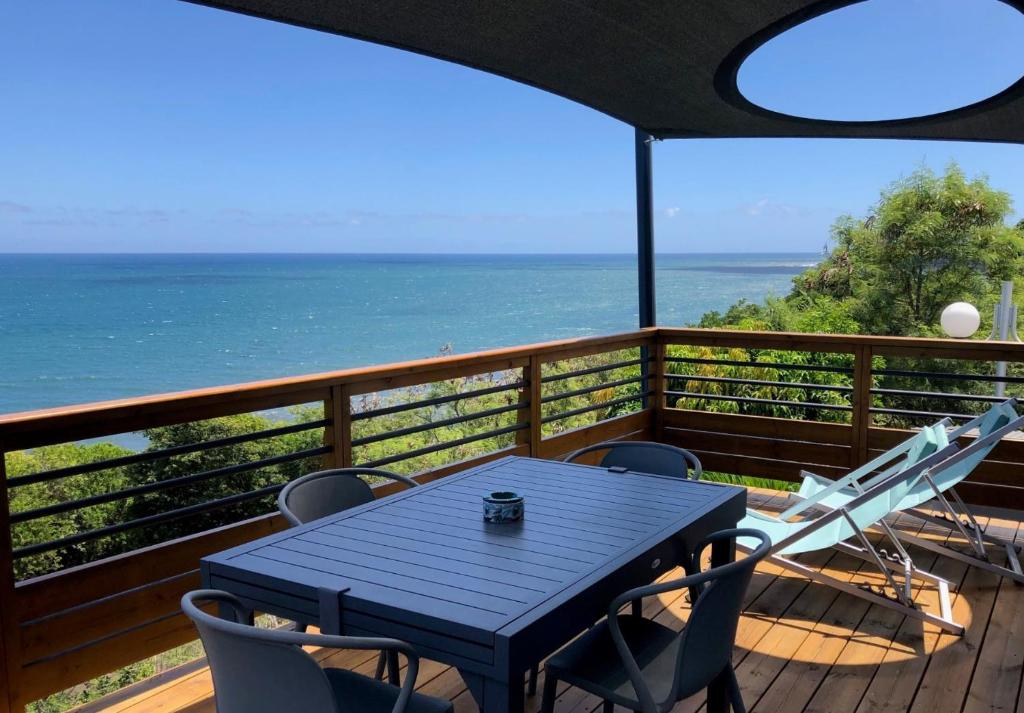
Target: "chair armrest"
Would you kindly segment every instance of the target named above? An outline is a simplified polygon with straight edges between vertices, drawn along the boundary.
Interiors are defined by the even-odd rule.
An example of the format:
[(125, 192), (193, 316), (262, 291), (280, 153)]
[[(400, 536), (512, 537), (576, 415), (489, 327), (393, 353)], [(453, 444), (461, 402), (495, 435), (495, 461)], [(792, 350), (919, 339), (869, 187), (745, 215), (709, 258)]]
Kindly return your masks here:
[(789, 493), (790, 496), (794, 496), (800, 500), (777, 515), (778, 519), (785, 520), (802, 513), (818, 504), (817, 501), (834, 491), (839, 489), (838, 484), (845, 482), (846, 478), (836, 481), (809, 471), (801, 470), (799, 474), (802, 481), (812, 480), (823, 486), (824, 490), (811, 497), (805, 497), (797, 493)]
[(706, 571), (665, 582), (633, 588), (615, 597), (609, 606), (608, 613), (609, 618), (615, 617), (623, 606), (634, 601), (672, 591), (696, 587), (712, 578), (711, 569)]
[(374, 468), (362, 467), (351, 467), (342, 469), (349, 473), (357, 475), (366, 475), (385, 478), (395, 482), (399, 482), (409, 487), (417, 487), (421, 484), (411, 478), (387, 470)]
[(703, 473), (703, 468), (699, 459), (691, 451), (684, 449), (680, 449), (690, 466), (691, 471), (688, 477), (692, 480), (700, 480)]

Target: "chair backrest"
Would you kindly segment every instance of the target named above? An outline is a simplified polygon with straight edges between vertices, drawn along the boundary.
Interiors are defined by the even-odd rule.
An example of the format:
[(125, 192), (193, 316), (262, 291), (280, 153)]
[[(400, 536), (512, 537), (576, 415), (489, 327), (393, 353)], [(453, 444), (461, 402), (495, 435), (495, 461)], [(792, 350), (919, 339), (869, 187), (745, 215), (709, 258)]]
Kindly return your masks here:
[[(1019, 416), (1014, 407), (1016, 401), (1010, 400), (994, 406), (972, 423), (977, 423), (978, 433), (974, 441), (964, 448), (962, 457), (953, 465), (933, 471), (930, 475), (931, 481), (940, 492), (944, 492), (955, 486), (968, 477), (999, 443), (1002, 437), (1024, 426), (1024, 417)], [(899, 505), (900, 509), (916, 507), (936, 496), (930, 483), (923, 480), (915, 484), (905, 496)], [(965, 431), (961, 428), (948, 433), (952, 437), (962, 436)]]
[[(197, 628), (205, 650), (213, 679), (217, 713), (279, 713), (283, 711), (302, 711), (306, 713), (339, 713), (332, 688), (325, 673), (313, 658), (300, 647), (267, 640), (267, 631), (237, 622), (243, 615), (238, 600), (228, 593), (214, 590), (202, 590), (185, 594), (181, 607)], [(198, 608), (205, 602), (215, 602), (234, 612), (236, 621), (230, 621), (213, 616)]]
[(687, 450), (666, 444), (642, 441), (610, 441), (581, 449), (566, 457), (566, 462), (573, 462), (585, 454), (600, 451), (607, 451), (598, 464), (602, 467), (622, 467), (630, 471), (675, 477), (699, 479), (703, 471), (699, 459)]
[(709, 578), (703, 586), (682, 632), (676, 660), (671, 700), (677, 701), (694, 694), (704, 688), (731, 662), (735, 637), (745, 595), (755, 567), (769, 552), (771, 543), (767, 535), (760, 530), (721, 530), (699, 545), (693, 554), (691, 573), (699, 572), (702, 552), (712, 540), (742, 537), (746, 540), (760, 540), (759, 544), (745, 558), (704, 572)]
[(899, 469), (893, 477), (877, 486), (867, 489), (873, 496), (858, 498), (848, 507), (851, 523), (844, 518), (836, 519), (840, 526), (840, 540), (853, 536), (857, 530), (865, 530), (896, 510), (903, 499), (921, 480), (927, 469), (919, 466), (931, 456), (942, 451), (949, 446), (944, 426), (928, 426), (921, 431), (927, 438), (927, 445), (921, 447), (920, 452), (915, 448), (907, 457), (907, 466)]
[(388, 471), (368, 468), (345, 468), (315, 472), (297, 479), (285, 486), (278, 496), (278, 509), (292, 525), (304, 524), (357, 506), (372, 502), (375, 498), (372, 488), (361, 476), (385, 478), (403, 483), (410, 487), (417, 485), (415, 481)]
[(961, 437), (976, 429), (979, 431), (978, 436), (983, 437), (1004, 425), (1017, 416), (1016, 408), (1017, 402), (1016, 398), (1011, 398), (992, 406), (983, 414), (958, 427), (949, 430), (949, 436), (951, 440)]

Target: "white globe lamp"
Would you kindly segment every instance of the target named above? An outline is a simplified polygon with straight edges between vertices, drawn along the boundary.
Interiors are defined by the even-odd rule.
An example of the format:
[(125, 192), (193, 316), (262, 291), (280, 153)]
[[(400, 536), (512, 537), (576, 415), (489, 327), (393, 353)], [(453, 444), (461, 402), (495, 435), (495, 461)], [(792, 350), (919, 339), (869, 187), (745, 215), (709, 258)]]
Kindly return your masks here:
[(941, 314), (940, 323), (943, 330), (950, 337), (961, 339), (969, 338), (976, 332), (980, 325), (980, 314), (974, 306), (966, 302), (954, 302), (946, 307)]

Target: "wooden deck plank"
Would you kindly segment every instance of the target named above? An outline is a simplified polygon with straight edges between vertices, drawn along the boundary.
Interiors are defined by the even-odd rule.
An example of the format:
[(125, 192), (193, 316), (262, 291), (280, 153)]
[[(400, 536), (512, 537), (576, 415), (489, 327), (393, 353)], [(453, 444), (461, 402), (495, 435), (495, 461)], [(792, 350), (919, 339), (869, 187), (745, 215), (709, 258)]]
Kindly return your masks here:
[[(852, 711), (856, 709), (873, 679), (878, 667), (887, 655), (895, 633), (906, 618), (903, 614), (884, 607), (861, 600), (854, 607), (850, 601), (856, 598), (844, 594), (837, 601), (837, 608), (841, 611), (847, 607), (863, 611), (861, 620), (851, 625), (852, 616), (840, 614), (841, 625), (828, 634), (828, 654), (837, 653), (832, 659), (823, 652), (819, 655), (821, 665), (805, 678), (818, 678), (819, 684), (803, 708), (809, 712), (827, 711), (837, 709)], [(922, 588), (917, 591), (917, 601), (926, 609), (938, 612), (938, 602), (933, 589)], [(924, 523), (903, 516), (892, 523), (896, 529), (915, 534), (921, 534)], [(930, 571), (938, 556), (909, 549), (913, 561), (925, 571)], [(884, 576), (870, 565), (864, 571), (863, 580), (878, 587), (885, 585)], [(792, 706), (800, 700), (794, 695), (790, 700)], [(803, 689), (809, 688), (808, 681), (803, 681)]]
[[(994, 607), (964, 707), (964, 713), (1012, 713), (1020, 708), (1017, 697), (1021, 694), (1021, 680), (1024, 664), (1024, 588), (1005, 578), (1000, 584)], [(1024, 541), (1024, 529), (1019, 522), (1005, 521), (990, 521), (989, 532), (1017, 542)]]
[[(842, 700), (842, 689), (833, 678), (836, 663), (846, 666), (866, 663), (865, 661), (841, 662), (842, 656), (859, 659), (868, 658), (881, 646), (888, 647), (888, 640), (877, 633), (878, 624), (870, 616), (873, 609), (893, 613), (847, 594), (838, 594), (823, 617), (816, 623), (769, 688), (759, 700), (750, 702), (753, 710), (781, 712), (802, 708), (820, 710), (819, 701), (825, 702), (826, 710), (833, 710), (832, 696)], [(858, 566), (851, 569), (851, 576), (838, 578), (879, 586), (884, 584), (884, 577), (866, 562), (858, 561)], [(859, 631), (860, 637), (850, 638), (851, 631)], [(847, 651), (855, 644), (865, 647)], [(818, 695), (824, 682), (826, 693)], [(896, 615), (896, 624), (903, 617)]]
[[(939, 638), (939, 631), (932, 627), (924, 627), (915, 620), (905, 618), (896, 632), (857, 708), (857, 713), (891, 713), (908, 710), (916, 694), (918, 685), (927, 667), (929, 657), (934, 650)], [(932, 572), (957, 584), (950, 598), (955, 601), (966, 570), (964, 566), (944, 558), (938, 558), (932, 561)], [(922, 537), (948, 539), (950, 530), (926, 523), (919, 533)], [(936, 607), (938, 603), (933, 591), (927, 590), (922, 594), (923, 606)]]
[[(966, 633), (961, 637), (956, 637), (944, 632), (938, 636), (935, 651), (931, 655), (910, 709), (910, 713), (959, 713), (964, 705), (967, 692), (996, 598), (1000, 578), (976, 568), (968, 568), (953, 604), (953, 614), (955, 619), (966, 624)], [(943, 558), (945, 562), (952, 562), (947, 558)]]

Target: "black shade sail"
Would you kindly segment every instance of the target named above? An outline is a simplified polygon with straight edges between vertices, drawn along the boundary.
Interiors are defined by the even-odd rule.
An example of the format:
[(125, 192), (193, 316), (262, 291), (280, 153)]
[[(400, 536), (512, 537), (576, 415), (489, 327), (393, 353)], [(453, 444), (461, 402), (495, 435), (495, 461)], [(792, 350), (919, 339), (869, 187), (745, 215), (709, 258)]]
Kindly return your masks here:
[[(744, 59), (762, 44), (795, 25), (858, 0), (192, 0), (203, 4), (401, 48), (473, 67), (535, 86), (601, 111), (660, 138), (799, 137), (942, 139), (1024, 143), (1024, 77), (996, 96), (956, 110), (914, 118), (880, 121), (829, 121), (796, 117), (765, 110), (747, 101), (738, 90), (735, 78)], [(1024, 0), (1007, 0), (1009, 4), (1024, 12)]]

